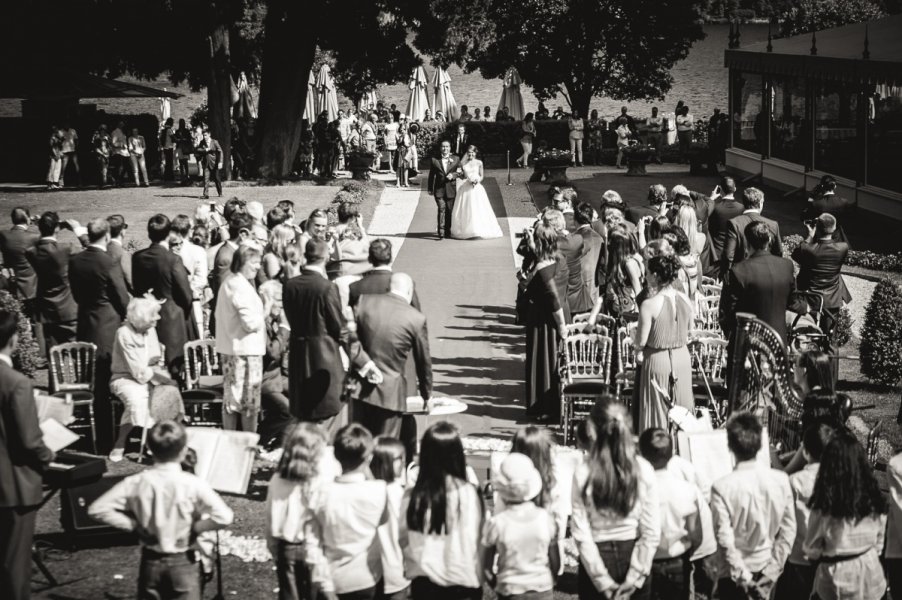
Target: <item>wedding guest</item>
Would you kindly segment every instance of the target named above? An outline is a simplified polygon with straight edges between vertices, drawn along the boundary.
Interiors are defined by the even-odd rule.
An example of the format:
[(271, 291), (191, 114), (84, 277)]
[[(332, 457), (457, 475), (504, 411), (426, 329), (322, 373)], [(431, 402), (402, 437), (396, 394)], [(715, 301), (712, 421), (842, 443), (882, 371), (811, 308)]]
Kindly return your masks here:
[(520, 167), (527, 167), (529, 157), (532, 152), (533, 143), (536, 135), (536, 127), (533, 113), (527, 113), (521, 125), (521, 134), (520, 143), (524, 153), (516, 160), (516, 164)]
[(100, 178), (100, 189), (108, 188), (109, 180), (109, 169), (112, 146), (111, 138), (107, 130), (106, 124), (101, 123), (92, 138), (92, 146), (94, 150), (94, 157), (97, 162)]
[(818, 564), (814, 579), (813, 590), (816, 597), (825, 600), (837, 600), (844, 598), (875, 600), (885, 597), (887, 586), (880, 558), (884, 545), (888, 506), (862, 445), (851, 432), (839, 430), (825, 448), (809, 505), (811, 512), (802, 550), (807, 559)]
[(381, 548), (383, 579), (383, 595), (388, 600), (406, 600), (409, 596), (410, 580), (405, 579), (403, 553), (400, 543), (400, 532), (401, 522), (404, 517), (401, 511), (406, 482), (406, 457), (404, 445), (397, 439), (386, 436), (378, 436), (375, 441), (370, 469), (375, 479), (386, 482), (387, 496), (388, 520), (379, 527), (378, 534)]
[(171, 231), (181, 237), (181, 246), (179, 250), (179, 255), (188, 273), (189, 284), (192, 290), (194, 300), (199, 301), (204, 299), (204, 291), (208, 284), (208, 263), (205, 249), (192, 242), (192, 223), (191, 218), (181, 213), (172, 220)]
[(49, 165), (47, 177), (47, 190), (61, 189), (59, 181), (61, 176), (61, 170), (63, 150), (63, 137), (62, 130), (55, 125), (51, 127), (51, 132), (49, 142)]
[(568, 121), (569, 133), (570, 151), (572, 155), (571, 166), (582, 166), (583, 154), (583, 143), (585, 123), (583, 119), (579, 116), (578, 110), (574, 109), (572, 112)]
[(68, 164), (71, 162), (74, 167), (76, 176), (77, 187), (81, 187), (81, 177), (77, 151), (78, 137), (77, 131), (69, 124), (65, 124), (62, 130), (62, 152), (60, 170), (59, 187), (65, 187), (64, 180)]
[[(662, 184), (654, 184), (649, 187), (647, 196), (648, 204), (641, 206), (631, 206), (627, 208), (625, 215), (626, 219), (638, 227), (640, 232), (643, 230), (639, 225), (643, 217), (650, 217), (655, 218), (662, 213), (662, 206), (666, 204), (667, 200), (667, 190)], [(645, 238), (649, 239), (647, 233)]]
[(125, 237), (128, 226), (123, 216), (119, 214), (115, 214), (107, 217), (107, 221), (109, 225), (110, 238), (110, 242), (107, 247), (107, 252), (121, 268), (125, 280), (126, 288), (129, 293), (133, 293), (132, 264), (132, 252), (125, 249)]
[(571, 530), (580, 558), (577, 587), (580, 600), (626, 597), (636, 599), (650, 599), (652, 563), (661, 538), (659, 490), (652, 467), (637, 453), (624, 407), (611, 395), (602, 395), (590, 412), (589, 427), (594, 439), (586, 461), (577, 467), (573, 480)]
[(259, 291), (262, 303), (271, 305), (270, 311), (265, 315), (266, 351), (263, 360), (263, 372), (261, 388), (261, 406), (263, 417), (258, 427), (262, 446), (269, 448), (279, 446), (285, 432), (294, 420), (290, 411), (290, 403), (287, 396), (289, 376), (288, 347), (290, 340), (290, 328), (285, 313), (283, 301), (283, 287), (281, 282), (270, 280), (260, 284)]
[(27, 314), (31, 316), (37, 292), (37, 274), (27, 258), (27, 252), (36, 245), (41, 236), (31, 228), (31, 216), (28, 208), (20, 206), (12, 209), (10, 216), (12, 226), (9, 230), (0, 231), (0, 254), (3, 260), (3, 266), (12, 271), (15, 282), (12, 290), (15, 296), (23, 303)]
[(306, 180), (310, 179), (315, 168), (314, 162), (315, 158), (315, 144), (312, 132), (310, 128), (306, 126), (306, 119), (300, 133), (300, 141), (298, 151), (298, 173), (301, 178)]
[(465, 123), (471, 121), (473, 116), (469, 113), (469, 109), (467, 105), (461, 105), (460, 109), (460, 113), (458, 118), (458, 122)]
[(719, 589), (723, 600), (744, 600), (749, 597), (768, 598), (775, 583), (781, 574), (795, 538), (796, 522), (791, 488), (787, 474), (759, 464), (757, 458), (762, 442), (762, 426), (757, 416), (747, 412), (737, 412), (726, 424), (728, 447), (736, 462), (733, 472), (715, 481), (712, 490), (711, 506), (721, 562)]
[(592, 220), (594, 216), (594, 210), (589, 203), (583, 202), (576, 207), (575, 216), (577, 227), (575, 233), (583, 238), (583, 251), (580, 261), (582, 276), (582, 293), (581, 306), (594, 307), (599, 295), (599, 286), (604, 274), (606, 256), (605, 239), (596, 231), (592, 227)]
[[(362, 295), (389, 293), (392, 267), (393, 254), (391, 241), (383, 238), (377, 238), (370, 242), (368, 253), (368, 261), (372, 268), (364, 274), (362, 278), (349, 286), (349, 306), (355, 307)], [(415, 290), (410, 305), (418, 310), (422, 310)]]
[(887, 525), (885, 557), (890, 589), (902, 589), (902, 453), (898, 453), (887, 463), (887, 479), (890, 492)]
[(714, 202), (708, 221), (708, 228), (711, 250), (711, 264), (704, 275), (720, 278), (721, 274), (722, 255), (724, 251), (729, 230), (729, 223), (733, 218), (743, 214), (745, 208), (742, 203), (735, 199), (736, 185), (733, 177), (725, 176), (715, 188), (712, 198)]
[(554, 229), (558, 237), (557, 246), (557, 252), (560, 258), (565, 262), (567, 275), (566, 279), (562, 278), (563, 270), (558, 271), (558, 284), (566, 282), (564, 286), (557, 289), (565, 296), (567, 305), (565, 313), (569, 322), (571, 315), (578, 314), (589, 311), (592, 306), (586, 294), (584, 294), (583, 275), (581, 264), (581, 257), (584, 252), (583, 247), (583, 239), (581, 235), (571, 235), (566, 226), (566, 220), (560, 210), (546, 210), (543, 218), (543, 222)]
[(371, 113), (367, 121), (365, 121), (361, 127), (361, 135), (363, 146), (365, 151), (374, 155), (374, 162), (372, 170), (378, 170), (380, 163), (380, 158), (377, 152), (377, 118), (375, 113)]
[(484, 555), (484, 575), (500, 598), (532, 598), (538, 600), (550, 600), (553, 596), (554, 580), (560, 566), (557, 525), (551, 513), (537, 505), (533, 500), (543, 491), (542, 477), (530, 458), (517, 452), (511, 452), (493, 475), (493, 489), (504, 502), (504, 508), (486, 521), (482, 536), (482, 546), (486, 549)]
[(799, 266), (797, 281), (797, 289), (820, 294), (823, 300), (824, 319), (821, 325), (826, 334), (830, 335), (843, 306), (851, 302), (852, 298), (842, 276), (841, 271), (849, 251), (848, 243), (836, 240), (837, 220), (832, 214), (826, 212), (814, 219), (814, 224), (806, 222), (808, 237), (792, 252), (792, 258)]
[(405, 575), (411, 579), (411, 600), (433, 600), (440, 598), (463, 600), (482, 600), (482, 552), (480, 541), (483, 524), (483, 506), (477, 487), (467, 481), (466, 462), (459, 432), (456, 426), (441, 420), (428, 428), (421, 441), (418, 476), (412, 488), (405, 492), (401, 510), (400, 542), (404, 555)]
[(366, 428), (355, 422), (337, 431), (334, 443), (334, 455), (341, 467), (341, 474), (332, 482), (324, 485), (312, 502), (311, 510), (313, 518), (309, 522), (306, 533), (307, 561), (311, 568), (311, 579), (317, 590), (326, 595), (337, 595), (340, 600), (374, 600), (377, 596), (377, 586), (383, 578), (381, 551), (378, 532), (380, 527), (388, 522), (388, 494), (386, 481), (373, 479), (369, 470), (373, 449), (373, 437)]
[(462, 158), (466, 154), (470, 144), (469, 137), (466, 131), (466, 127), (462, 123), (457, 125), (457, 132), (452, 141), (452, 151), (458, 158)]
[[(129, 157), (136, 186), (147, 187), (149, 183), (145, 157), (146, 145), (144, 137), (140, 134), (138, 128), (133, 128), (131, 136), (129, 136), (127, 141), (128, 145)], [(143, 177), (143, 184), (140, 182)]]
[(289, 261), (287, 250), (290, 246), (295, 246), (296, 233), (292, 227), (281, 223), (271, 230), (269, 240), (263, 255), (263, 270), (267, 280), (276, 280), (285, 283), (289, 278), (289, 272), (287, 268)]
[(168, 181), (174, 179), (174, 172), (173, 174), (175, 145), (174, 120), (168, 117), (160, 131), (160, 145), (163, 155), (163, 179)]
[(190, 131), (187, 127), (184, 119), (179, 119), (179, 123), (174, 135), (176, 144), (175, 149), (175, 157), (178, 163), (180, 176), (181, 185), (186, 185), (190, 182), (189, 167), (190, 157), (194, 154), (193, 139)]
[(536, 119), (539, 120), (548, 119), (550, 115), (549, 111), (545, 106), (543, 102), (540, 101), (536, 113)]
[(832, 215), (838, 223), (833, 239), (839, 242), (849, 243), (844, 230), (840, 225), (843, 223), (847, 224), (853, 220), (857, 211), (858, 203), (856, 199), (847, 199), (836, 194), (837, 186), (836, 179), (830, 175), (824, 175), (808, 199), (808, 206), (802, 211), (802, 220), (808, 220), (815, 219), (826, 213)]
[(586, 130), (588, 133), (587, 143), (589, 155), (593, 165), (598, 166), (602, 165), (603, 133), (607, 128), (606, 122), (600, 118), (597, 110), (593, 109), (590, 114), (590, 117), (586, 124)]
[(661, 150), (665, 146), (663, 132), (664, 122), (663, 118), (658, 115), (658, 107), (652, 107), (651, 115), (646, 122), (646, 132), (648, 145), (655, 148), (656, 162), (661, 165)]
[(688, 162), (688, 157), (689, 149), (693, 140), (693, 134), (694, 124), (693, 117), (689, 112), (689, 107), (684, 105), (676, 115), (677, 138), (678, 138), (681, 162)]
[(643, 287), (644, 271), (642, 255), (640, 255), (636, 239), (624, 230), (615, 228), (608, 231), (607, 240), (607, 264), (605, 270), (605, 291), (599, 297), (591, 311), (589, 322), (593, 322), (602, 311), (606, 314), (629, 320), (635, 319), (639, 309), (637, 299)]
[(265, 317), (272, 311), (273, 298), (262, 299), (256, 292), (253, 282), (261, 265), (261, 254), (259, 249), (249, 244), (243, 244), (235, 251), (230, 269), (231, 274), (222, 282), (215, 307), (217, 332), (216, 339), (216, 350), (222, 355), (224, 380), (223, 417), (223, 429), (236, 430), (240, 422), (242, 431), (256, 432), (263, 376), (263, 357), (266, 351), (266, 340)]
[(354, 220), (348, 223), (337, 236), (334, 255), (328, 266), (328, 273), (337, 277), (361, 275), (369, 270), (368, 256), (369, 242), (358, 221)]
[[(159, 418), (177, 420), (184, 415), (180, 395), (175, 382), (165, 365), (162, 348), (158, 339), (155, 327), (160, 318), (161, 303), (154, 298), (138, 297), (129, 302), (125, 323), (117, 331), (112, 353), (112, 373), (109, 390), (123, 403), (123, 411), (119, 426), (119, 433), (109, 457), (112, 462), (118, 462), (123, 459), (127, 440), (133, 428), (138, 427), (149, 430)], [(151, 397), (154, 404), (151, 412)]]
[(125, 122), (119, 121), (116, 127), (111, 133), (112, 153), (110, 161), (113, 172), (113, 176), (115, 181), (118, 186), (122, 186), (125, 182), (130, 156), (128, 138), (125, 132)]
[(395, 165), (398, 145), (397, 145), (399, 125), (395, 120), (393, 115), (389, 111), (383, 132), (383, 136), (385, 149), (388, 153), (389, 161), (389, 172), (395, 175)]
[(264, 218), (265, 214), (263, 205), (258, 201), (251, 201), (246, 203), (245, 210), (252, 220), (251, 239), (255, 242), (262, 248), (268, 243), (269, 231), (264, 223)]
[(492, 121), (493, 119), (491, 115), (491, 107), (486, 105), (483, 109), (483, 120), (489, 122), (487, 121)]
[(623, 149), (630, 145), (630, 138), (632, 134), (626, 122), (620, 119), (618, 126), (615, 131), (617, 138), (616, 142), (617, 148), (616, 168), (622, 168)]
[(779, 226), (777, 222), (762, 216), (764, 201), (764, 193), (756, 188), (748, 188), (743, 191), (742, 204), (744, 208), (743, 213), (729, 220), (721, 260), (721, 273), (725, 278), (727, 273), (734, 265), (748, 258), (753, 252), (746, 235), (748, 225), (753, 221), (765, 223), (770, 231), (770, 239), (767, 249), (776, 257), (782, 257), (782, 243)]
[[(199, 534), (224, 528), (233, 522), (233, 513), (216, 492), (201, 478), (182, 469), (180, 464), (187, 453), (187, 433), (183, 425), (173, 421), (161, 421), (152, 428), (147, 437), (147, 444), (154, 458), (154, 465), (118, 483), (89, 506), (88, 513), (91, 518), (120, 530), (137, 533), (142, 550), (138, 581), (138, 598), (173, 598), (172, 591), (177, 589), (184, 598), (201, 599), (201, 578), (194, 550), (196, 546), (193, 542)], [(170, 504), (161, 504), (160, 498), (166, 498)], [(179, 510), (166, 510), (170, 506), (178, 506)]]
[(402, 122), (399, 126), (398, 132), (396, 137), (397, 141), (397, 149), (395, 162), (396, 172), (397, 173), (396, 184), (398, 188), (409, 188), (409, 171), (412, 161), (412, 157), (410, 150), (412, 145), (407, 122)]
[(222, 185), (220, 175), (220, 166), (223, 156), (223, 151), (221, 146), (217, 140), (213, 139), (209, 128), (203, 128), (203, 134), (202, 141), (196, 145), (195, 150), (201, 158), (203, 169), (204, 180), (203, 199), (209, 198), (209, 186), (211, 177), (215, 185), (219, 197), (222, 197)]
[(563, 106), (558, 106), (552, 114), (552, 119), (559, 120), (563, 120), (567, 118), (567, 116), (562, 107)]

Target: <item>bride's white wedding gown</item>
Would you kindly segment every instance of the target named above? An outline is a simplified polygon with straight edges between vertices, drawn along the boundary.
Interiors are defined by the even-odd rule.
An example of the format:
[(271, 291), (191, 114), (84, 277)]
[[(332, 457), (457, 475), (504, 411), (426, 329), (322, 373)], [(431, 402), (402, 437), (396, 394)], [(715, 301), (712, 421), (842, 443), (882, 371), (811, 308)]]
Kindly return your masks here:
[(482, 162), (478, 160), (471, 160), (461, 167), (466, 178), (458, 187), (451, 217), (451, 237), (458, 239), (470, 239), (475, 238), (488, 239), (502, 237), (503, 233), (492, 209), (485, 188), (479, 183), (470, 183), (471, 178), (481, 182), (482, 176)]

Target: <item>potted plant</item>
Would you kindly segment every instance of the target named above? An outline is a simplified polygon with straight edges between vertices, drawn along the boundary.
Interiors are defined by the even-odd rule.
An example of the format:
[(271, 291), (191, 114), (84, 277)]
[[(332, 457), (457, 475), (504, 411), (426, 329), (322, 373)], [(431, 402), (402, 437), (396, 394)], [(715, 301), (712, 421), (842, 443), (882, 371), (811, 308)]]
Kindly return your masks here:
[(350, 151), (346, 154), (346, 162), (347, 168), (351, 171), (353, 180), (369, 180), (370, 176), (370, 171), (377, 155), (362, 148), (358, 148)]
[(534, 154), (534, 171), (530, 178), (529, 182), (537, 182), (542, 181), (560, 183), (565, 183), (569, 181), (567, 177), (566, 170), (572, 163), (572, 155), (570, 151), (553, 148), (541, 148)]
[(646, 166), (656, 155), (656, 149), (646, 144), (635, 143), (623, 148), (623, 155), (627, 162), (628, 168), (626, 176), (643, 176), (647, 175)]

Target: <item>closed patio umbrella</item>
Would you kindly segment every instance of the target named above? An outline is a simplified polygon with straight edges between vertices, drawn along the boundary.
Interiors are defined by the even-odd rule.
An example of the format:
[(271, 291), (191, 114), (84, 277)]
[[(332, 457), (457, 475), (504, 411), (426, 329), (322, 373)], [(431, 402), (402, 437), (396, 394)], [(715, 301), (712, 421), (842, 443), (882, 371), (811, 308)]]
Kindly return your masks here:
[(500, 101), (496, 112), (496, 116), (501, 113), (502, 108), (508, 107), (509, 111), (509, 115), (518, 121), (523, 119), (525, 115), (524, 104), (520, 88), (522, 80), (516, 68), (511, 66), (506, 72), (503, 81), (503, 89)]
[(303, 118), (307, 120), (311, 125), (315, 122), (317, 115), (317, 97), (316, 78), (312, 70), (311, 71), (308, 78), (308, 87)]
[(450, 88), (450, 84), (451, 80), (446, 70), (438, 66), (434, 72), (432, 82), (434, 92), (433, 109), (433, 115), (439, 111), (443, 113), (446, 121), (455, 121), (459, 116), (459, 111), (455, 100)]
[[(165, 97), (159, 98), (160, 104), (161, 122), (165, 123), (167, 119), (171, 118), (171, 107), (169, 98)], [(167, 88), (163, 88), (164, 92), (167, 91)]]
[(331, 122), (337, 118), (338, 108), (337, 94), (333, 77), (332, 78), (330, 67), (325, 63), (321, 68), (316, 78), (317, 96), (317, 109), (318, 113), (326, 112), (328, 121)]
[(410, 92), (407, 108), (407, 116), (414, 121), (422, 121), (429, 107), (426, 89), (428, 82), (425, 71), (421, 65), (414, 69), (408, 84)]

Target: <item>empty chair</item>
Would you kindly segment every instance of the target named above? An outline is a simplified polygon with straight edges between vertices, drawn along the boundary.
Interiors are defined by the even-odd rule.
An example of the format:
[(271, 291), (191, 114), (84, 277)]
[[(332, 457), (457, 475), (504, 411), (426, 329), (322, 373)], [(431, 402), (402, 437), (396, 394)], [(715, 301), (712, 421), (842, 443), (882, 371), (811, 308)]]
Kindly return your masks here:
[(609, 390), (611, 354), (613, 344), (611, 337), (593, 333), (573, 334), (563, 341), (560, 358), (561, 378), (561, 422), (565, 444), (571, 444), (574, 438), (576, 420), (585, 418), (600, 396)]
[(71, 397), (74, 409), (86, 408), (88, 424), (84, 426), (77, 421), (69, 427), (73, 429), (86, 428), (90, 429), (93, 452), (97, 454), (96, 429), (94, 410), (94, 384), (96, 353), (96, 345), (86, 342), (72, 342), (53, 346), (50, 350), (50, 358), (49, 365), (51, 394), (57, 397)]
[(185, 389), (182, 394), (187, 419), (191, 425), (220, 426), (222, 422), (223, 376), (218, 354), (215, 349), (215, 338), (187, 342), (184, 346), (185, 364)]

